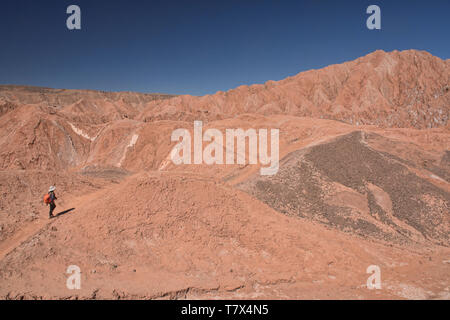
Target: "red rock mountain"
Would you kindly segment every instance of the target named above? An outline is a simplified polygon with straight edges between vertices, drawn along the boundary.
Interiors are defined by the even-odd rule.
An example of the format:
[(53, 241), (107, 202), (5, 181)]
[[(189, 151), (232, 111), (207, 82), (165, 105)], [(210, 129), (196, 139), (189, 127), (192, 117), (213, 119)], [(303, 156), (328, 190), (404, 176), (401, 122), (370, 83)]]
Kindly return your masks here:
[[(65, 90), (20, 86), (0, 86), (0, 291), (0, 298), (156, 298), (364, 298), (449, 299), (450, 227), (450, 60), (443, 60), (422, 51), (377, 51), (357, 60), (301, 73), (280, 81), (248, 86), (201, 97), (124, 92), (113, 93), (84, 90)], [(258, 165), (174, 165), (168, 158), (174, 144), (170, 139), (172, 131), (178, 128), (192, 129), (194, 120), (204, 120), (204, 128), (276, 128), (280, 130), (280, 169), (275, 176), (260, 176)], [(67, 290), (65, 269), (74, 264), (81, 268), (83, 276), (81, 291)], [(57, 218), (49, 220), (42, 198), (51, 184), (57, 187)], [(378, 265), (382, 270), (383, 290), (367, 290), (368, 265)]]
[(202, 117), (213, 119), (245, 113), (256, 113), (264, 115), (281, 114), (337, 120), (356, 125), (370, 124), (385, 127), (418, 128), (434, 128), (448, 125), (450, 98), (450, 60), (442, 60), (424, 51), (409, 50), (400, 52), (396, 51), (389, 53), (378, 51), (353, 61), (331, 66), (318, 70), (307, 71), (277, 82), (273, 81), (250, 86), (242, 86), (232, 90), (202, 97), (181, 96), (169, 100), (155, 101), (141, 115), (141, 119), (173, 119), (177, 116), (178, 120)]

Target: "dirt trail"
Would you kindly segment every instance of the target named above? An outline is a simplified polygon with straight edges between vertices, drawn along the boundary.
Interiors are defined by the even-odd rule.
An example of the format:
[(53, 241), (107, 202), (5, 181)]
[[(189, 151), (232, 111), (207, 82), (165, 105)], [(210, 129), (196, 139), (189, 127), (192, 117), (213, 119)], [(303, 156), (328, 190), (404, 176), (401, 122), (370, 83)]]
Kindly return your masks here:
[[(20, 231), (16, 232), (13, 236), (0, 243), (0, 261), (4, 259), (11, 252), (37, 234), (42, 230), (55, 222), (59, 219), (64, 218), (63, 215), (72, 211), (75, 211), (83, 206), (83, 204), (88, 203), (93, 200), (100, 198), (112, 190), (118, 187), (118, 183), (112, 183), (98, 190), (78, 197), (71, 197), (69, 194), (67, 200), (64, 199), (64, 195), (60, 196), (60, 200), (57, 200), (57, 208), (55, 218), (51, 219), (47, 219), (47, 213), (48, 207), (45, 207), (45, 215), (43, 212), (38, 220), (32, 222), (23, 227)], [(171, 175), (179, 176), (188, 175), (193, 175), (192, 173), (188, 172), (171, 173)], [(148, 172), (148, 176), (159, 175), (164, 174), (159, 172)], [(131, 175), (121, 181), (120, 184), (124, 183), (135, 175)], [(210, 178), (205, 175), (202, 180), (210, 180)], [(197, 174), (195, 178), (199, 178)]]
[(21, 230), (13, 235), (13, 236), (0, 243), (0, 261), (7, 255), (12, 251), (37, 233), (46, 226), (52, 223), (52, 220), (45, 220), (39, 219), (39, 220), (31, 223)]
[[(55, 222), (59, 219), (64, 218), (63, 215), (79, 208), (85, 203), (94, 199), (104, 193), (116, 188), (118, 184), (112, 183), (103, 188), (91, 193), (76, 197), (72, 197), (68, 195), (68, 199), (64, 201), (64, 195), (59, 196), (61, 200), (56, 200), (57, 208), (55, 211), (55, 218), (51, 219), (47, 219), (47, 213), (48, 207), (45, 207), (45, 214), (42, 213), (38, 220), (32, 222), (23, 227), (20, 231), (16, 232), (13, 236), (0, 243), (0, 261), (4, 259), (11, 252), (41, 231)], [(125, 179), (120, 183), (124, 183)]]

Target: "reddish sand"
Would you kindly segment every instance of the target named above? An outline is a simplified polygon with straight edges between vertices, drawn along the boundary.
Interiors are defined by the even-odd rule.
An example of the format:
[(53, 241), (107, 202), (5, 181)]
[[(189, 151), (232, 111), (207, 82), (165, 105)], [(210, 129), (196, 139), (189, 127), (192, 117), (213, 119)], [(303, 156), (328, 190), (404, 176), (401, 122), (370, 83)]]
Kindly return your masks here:
[[(0, 298), (7, 299), (102, 299), (181, 299), (185, 298), (324, 299), (450, 299), (450, 134), (448, 120), (450, 116), (450, 64), (425, 52), (409, 50), (389, 53), (378, 51), (351, 62), (302, 73), (281, 81), (242, 87), (201, 97), (49, 89), (0, 85)], [(275, 176), (260, 176), (259, 165), (174, 165), (168, 157), (175, 143), (170, 141), (172, 130), (179, 128), (192, 129), (194, 120), (202, 120), (204, 129), (215, 128), (223, 132), (228, 128), (280, 129), (280, 169)], [(50, 220), (42, 198), (50, 185), (56, 185), (58, 217)], [(82, 272), (81, 290), (69, 290), (66, 285), (68, 265), (78, 265)], [(375, 264), (381, 268), (382, 290), (368, 290), (366, 268)]]

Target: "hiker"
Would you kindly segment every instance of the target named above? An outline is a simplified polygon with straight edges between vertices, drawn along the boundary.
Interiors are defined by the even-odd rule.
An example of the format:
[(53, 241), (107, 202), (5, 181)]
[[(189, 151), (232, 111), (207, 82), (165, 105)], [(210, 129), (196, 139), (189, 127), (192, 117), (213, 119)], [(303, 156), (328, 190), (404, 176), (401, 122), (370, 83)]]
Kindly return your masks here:
[(57, 187), (51, 186), (50, 185), (49, 192), (45, 195), (44, 200), (44, 202), (48, 205), (50, 205), (49, 218), (50, 219), (54, 217), (53, 212), (56, 207), (55, 200), (57, 200), (57, 198), (54, 192), (56, 188)]

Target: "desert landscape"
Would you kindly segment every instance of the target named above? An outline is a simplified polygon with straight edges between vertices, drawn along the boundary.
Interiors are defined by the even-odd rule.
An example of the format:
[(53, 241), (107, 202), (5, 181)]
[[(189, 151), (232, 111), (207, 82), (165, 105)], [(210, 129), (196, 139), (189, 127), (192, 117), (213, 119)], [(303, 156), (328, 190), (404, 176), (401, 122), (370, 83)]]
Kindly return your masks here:
[[(0, 299), (450, 299), (450, 59), (443, 60), (424, 51), (412, 50), (386, 52), (379, 50), (355, 60), (301, 73), (280, 81), (270, 81), (203, 96), (56, 89), (11, 85), (0, 85)], [(192, 129), (195, 120), (203, 122), (203, 128), (279, 129), (279, 170), (274, 176), (259, 175), (260, 164), (210, 165), (206, 164), (176, 165), (169, 158), (175, 142), (171, 141), (171, 133), (178, 128)], [(81, 290), (68, 290), (66, 268), (76, 264), (81, 270)], [(56, 186), (56, 218), (50, 219), (42, 198), (52, 184)], [(372, 264), (380, 267), (382, 289), (368, 289), (366, 282), (370, 275), (366, 271)]]

